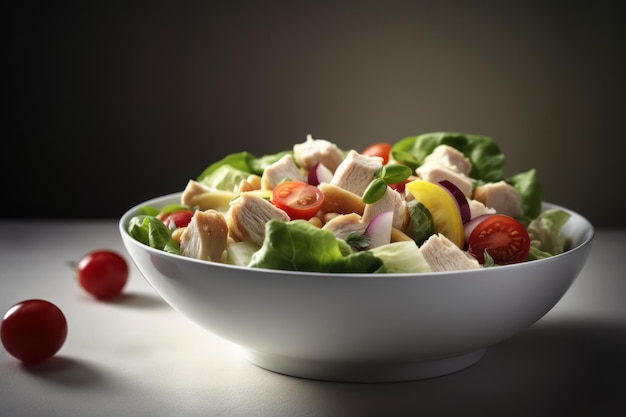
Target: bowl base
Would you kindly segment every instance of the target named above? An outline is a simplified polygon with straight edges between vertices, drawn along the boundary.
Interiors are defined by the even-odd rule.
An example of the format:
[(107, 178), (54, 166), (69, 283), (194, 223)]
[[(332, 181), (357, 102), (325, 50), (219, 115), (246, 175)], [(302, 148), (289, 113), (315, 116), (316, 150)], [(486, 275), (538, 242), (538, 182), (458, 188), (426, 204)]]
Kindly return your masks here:
[(246, 349), (242, 349), (243, 356), (250, 362), (264, 369), (278, 373), (301, 378), (338, 382), (375, 383), (411, 381), (437, 377), (456, 372), (464, 369), (478, 362), (484, 354), (486, 349), (479, 349), (452, 356), (405, 363), (385, 363), (373, 364), (351, 363), (332, 363), (306, 360), (265, 353)]

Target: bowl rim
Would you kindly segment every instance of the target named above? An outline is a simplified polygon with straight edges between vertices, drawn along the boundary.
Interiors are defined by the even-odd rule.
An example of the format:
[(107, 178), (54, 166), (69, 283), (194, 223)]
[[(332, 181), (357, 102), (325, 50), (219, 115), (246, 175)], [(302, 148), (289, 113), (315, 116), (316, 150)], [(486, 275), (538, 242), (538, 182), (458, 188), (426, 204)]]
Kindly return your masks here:
[(581, 251), (591, 244), (595, 236), (595, 228), (589, 220), (578, 212), (560, 205), (546, 201), (542, 201), (542, 211), (554, 208), (563, 210), (578, 218), (583, 223), (584, 237), (579, 244), (565, 252), (547, 258), (526, 262), (487, 268), (434, 272), (406, 273), (336, 273), (305, 271), (297, 271), (262, 268), (252, 268), (198, 259), (170, 253), (146, 245), (131, 237), (127, 230), (128, 221), (137, 214), (141, 207), (148, 206), (158, 207), (163, 205), (163, 202), (171, 199), (180, 198), (183, 191), (179, 191), (148, 199), (136, 204), (125, 211), (118, 221), (118, 228), (123, 240), (126, 244), (131, 244), (152, 254), (159, 256), (189, 263), (236, 270), (241, 271), (252, 271), (261, 274), (299, 275), (303, 276), (361, 278), (383, 277), (389, 279), (442, 276), (451, 275), (474, 275), (478, 273), (493, 273), (493, 271), (503, 271), (516, 268), (524, 268), (530, 265), (536, 266), (559, 261), (562, 257), (572, 256)]

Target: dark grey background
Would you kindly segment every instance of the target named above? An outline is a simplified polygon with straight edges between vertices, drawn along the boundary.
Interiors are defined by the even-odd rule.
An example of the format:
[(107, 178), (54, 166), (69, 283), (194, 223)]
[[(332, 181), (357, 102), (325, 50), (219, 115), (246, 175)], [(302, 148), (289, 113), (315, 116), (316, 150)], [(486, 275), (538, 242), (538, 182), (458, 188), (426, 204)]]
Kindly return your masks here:
[(375, 141), (394, 141), (413, 135), (442, 129), (493, 136), (507, 156), (507, 175), (535, 167), (543, 183), (545, 200), (568, 206), (589, 218), (597, 226), (626, 226), (623, 206), (624, 156), (624, 34), (622, 14), (609, 1), (495, 1), (227, 2), (183, 2), (91, 3), (11, 4), (5, 14), (8, 31), (5, 84), (6, 98), (2, 217), (73, 218), (117, 218), (129, 207), (145, 199), (181, 190), (189, 178), (195, 178), (207, 165), (229, 153), (246, 150), (258, 155), (285, 150), (309, 134), (336, 142), (340, 147), (360, 149)]

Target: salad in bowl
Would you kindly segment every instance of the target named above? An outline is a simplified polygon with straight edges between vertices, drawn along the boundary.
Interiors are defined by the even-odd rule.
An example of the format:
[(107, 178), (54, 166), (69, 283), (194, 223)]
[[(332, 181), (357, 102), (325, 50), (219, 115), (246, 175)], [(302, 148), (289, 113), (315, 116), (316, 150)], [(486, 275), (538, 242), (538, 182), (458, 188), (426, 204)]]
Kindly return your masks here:
[(229, 155), (211, 164), (195, 179), (189, 179), (177, 202), (163, 207), (142, 206), (139, 213), (129, 219), (125, 229), (132, 238), (152, 248), (173, 254), (205, 261), (252, 268), (329, 273), (425, 273), (490, 268), (545, 259), (567, 251), (572, 243), (560, 232), (572, 214), (559, 207), (543, 207), (541, 186), (534, 169), (505, 178), (505, 157), (493, 139), (485, 136), (452, 132), (433, 132), (405, 138), (394, 143), (380, 142), (358, 151), (342, 149), (335, 143), (308, 135), (305, 140), (282, 152), (257, 157), (245, 151)]
[(504, 178), (504, 156), (490, 137), (443, 132), (408, 137), (395, 143), (376, 143), (359, 151), (341, 149), (336, 143), (310, 137), (283, 152), (257, 157), (247, 152), (233, 153), (208, 166), (196, 179), (190, 179), (181, 191), (139, 203), (124, 213), (118, 224), (122, 240), (136, 267), (160, 296), (177, 311), (206, 330), (234, 344), (248, 361), (265, 369), (294, 376), (333, 381), (370, 382), (404, 381), (435, 377), (461, 370), (478, 362), (488, 347), (512, 336), (539, 320), (558, 302), (584, 266), (595, 233), (592, 225), (575, 211), (543, 201), (535, 170)]

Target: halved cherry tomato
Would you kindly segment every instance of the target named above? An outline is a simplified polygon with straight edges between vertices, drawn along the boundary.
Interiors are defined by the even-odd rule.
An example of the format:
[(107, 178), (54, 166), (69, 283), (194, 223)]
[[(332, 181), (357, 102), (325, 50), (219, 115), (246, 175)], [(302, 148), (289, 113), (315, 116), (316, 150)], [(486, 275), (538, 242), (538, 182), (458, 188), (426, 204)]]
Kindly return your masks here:
[(177, 228), (186, 227), (189, 223), (195, 212), (191, 210), (179, 210), (171, 213), (166, 214), (162, 219), (163, 223), (169, 228), (172, 227), (172, 222), (176, 229)]
[(8, 353), (26, 364), (33, 364), (42, 362), (55, 355), (63, 345), (67, 337), (68, 327), (66, 319), (62, 311), (54, 304), (46, 300), (38, 299), (30, 299), (19, 302), (11, 307), (4, 316), (0, 331), (1, 340)]
[(527, 259), (530, 248), (530, 238), (528, 233), (522, 224), (515, 219), (509, 216), (501, 214), (494, 214), (477, 224), (471, 233), (468, 240), (468, 250), (481, 264), (485, 264), (485, 250), (493, 259), (494, 263), (501, 265), (523, 262)]
[(286, 181), (279, 184), (273, 189), (271, 202), (277, 207), (285, 211), (292, 220), (301, 219), (307, 220), (313, 217), (319, 210), (323, 204), (324, 200), (324, 194), (316, 187), (301, 181)]
[(380, 156), (383, 160), (383, 166), (389, 162), (392, 145), (388, 143), (384, 142), (381, 142), (370, 145), (360, 154), (368, 156)]
[(444, 188), (441, 185), (419, 179), (407, 183), (405, 187), (413, 196), (429, 210), (433, 218), (436, 233), (441, 233), (461, 249), (463, 249), (465, 240), (464, 229), (461, 216), (458, 205), (450, 193)]
[(404, 194), (406, 185), (406, 184), (411, 181), (408, 179), (399, 183), (393, 184), (389, 184), (389, 187), (395, 190), (401, 194)]

